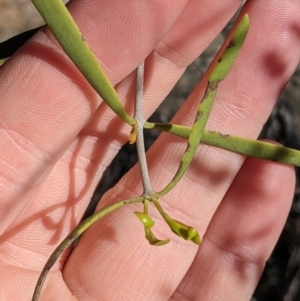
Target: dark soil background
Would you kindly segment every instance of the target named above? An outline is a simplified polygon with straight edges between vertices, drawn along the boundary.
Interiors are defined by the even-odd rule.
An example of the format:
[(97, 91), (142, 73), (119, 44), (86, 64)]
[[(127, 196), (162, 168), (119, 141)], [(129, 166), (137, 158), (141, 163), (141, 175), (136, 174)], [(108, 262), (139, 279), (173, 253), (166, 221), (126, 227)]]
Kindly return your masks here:
[[(297, 183), (293, 205), (287, 221), (280, 238), (267, 264), (258, 286), (251, 301), (295, 301), (300, 300), (300, 203), (299, 170), (297, 170)], [(300, 68), (298, 68), (279, 100), (262, 132), (261, 137), (276, 140), (288, 147), (300, 149), (300, 135), (298, 130), (300, 122), (300, 108), (298, 102), (300, 95)], [(214, 43), (192, 64), (188, 68), (184, 75), (179, 81), (164, 102), (153, 115), (151, 119), (157, 122), (168, 122), (178, 109), (200, 79), (216, 52), (230, 28), (232, 21), (216, 39)], [(44, 23), (29, 0), (0, 0), (0, 42), (23, 31), (36, 27)], [(102, 194), (117, 183), (124, 173), (135, 164), (137, 159), (134, 146), (125, 145), (112, 163), (101, 181), (87, 212), (92, 212)], [(160, 133), (147, 131), (146, 146), (149, 147)]]

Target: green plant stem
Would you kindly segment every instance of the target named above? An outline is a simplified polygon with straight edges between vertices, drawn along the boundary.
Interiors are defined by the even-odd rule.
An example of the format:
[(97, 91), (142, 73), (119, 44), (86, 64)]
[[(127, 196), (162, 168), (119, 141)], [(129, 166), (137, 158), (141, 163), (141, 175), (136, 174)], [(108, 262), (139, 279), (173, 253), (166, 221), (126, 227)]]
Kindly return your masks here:
[[(267, 160), (300, 167), (300, 151), (282, 146), (263, 141), (249, 139), (232, 135), (224, 134), (216, 131), (204, 130), (201, 141), (201, 143), (220, 148), (233, 152), (248, 156), (255, 157), (260, 159)], [(144, 128), (147, 129), (157, 129), (184, 138), (189, 138), (191, 127), (184, 126), (173, 124), (163, 124), (146, 122)]]
[(103, 71), (85, 39), (63, 2), (60, 0), (32, 0), (32, 2), (43, 18), (57, 40), (66, 53), (89, 83), (115, 113), (125, 122), (133, 126), (136, 122), (126, 112), (115, 90)]
[(96, 212), (81, 223), (64, 239), (54, 251), (49, 258), (46, 263), (41, 273), (37, 283), (35, 289), (32, 299), (32, 301), (38, 301), (40, 293), (45, 280), (48, 273), (59, 257), (72, 243), (90, 227), (95, 223), (108, 214), (121, 208), (127, 205), (140, 202), (143, 202), (144, 198), (142, 196), (136, 198), (120, 201), (104, 208)]

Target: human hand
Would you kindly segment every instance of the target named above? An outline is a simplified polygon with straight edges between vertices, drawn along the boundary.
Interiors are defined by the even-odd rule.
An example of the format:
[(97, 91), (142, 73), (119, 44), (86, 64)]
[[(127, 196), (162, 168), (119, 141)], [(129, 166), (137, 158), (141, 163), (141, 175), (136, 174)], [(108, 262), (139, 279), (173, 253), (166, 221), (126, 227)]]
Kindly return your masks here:
[[(100, 221), (85, 233), (70, 256), (66, 252), (49, 274), (40, 300), (249, 300), (258, 281), (266, 260), (273, 248), (285, 221), (291, 202), (295, 178), (293, 168), (251, 158), (244, 159), (239, 155), (202, 145), (187, 174), (172, 192), (162, 199), (162, 204), (172, 217), (188, 223), (198, 229), (204, 239), (200, 248), (173, 235), (154, 210), (151, 214), (156, 220), (155, 232), (159, 238), (171, 238), (171, 242), (163, 247), (151, 247), (145, 239), (139, 222), (132, 212), (141, 209), (140, 205), (124, 208)], [(0, 167), (1, 172), (0, 251), (0, 294), (1, 300), (30, 300), (39, 274), (45, 262), (55, 247), (78, 223), (103, 172), (128, 137), (129, 128), (107, 108), (66, 57), (47, 29), (36, 36), (0, 69), (1, 140)], [(132, 111), (134, 92), (134, 69), (146, 56), (145, 115), (149, 116), (166, 95), (187, 66), (201, 53), (223, 27), (239, 5), (239, 1), (154, 1), (135, 2), (82, 0), (72, 2), (69, 7), (101, 65), (123, 100), (128, 111)], [(250, 31), (241, 53), (230, 74), (220, 86), (208, 128), (253, 138), (257, 136), (281, 91), (298, 64), (300, 45), (298, 12), (300, 5), (296, 0), (283, 7), (282, 1), (267, 1), (252, 0), (244, 9), (250, 16)], [(148, 153), (151, 179), (156, 190), (161, 189), (176, 172), (180, 156), (185, 147), (184, 140), (163, 134)], [(101, 200), (99, 207), (141, 194), (139, 168), (135, 167), (111, 190)], [(195, 108), (206, 84), (202, 81), (174, 118), (174, 123), (189, 123), (193, 121)]]

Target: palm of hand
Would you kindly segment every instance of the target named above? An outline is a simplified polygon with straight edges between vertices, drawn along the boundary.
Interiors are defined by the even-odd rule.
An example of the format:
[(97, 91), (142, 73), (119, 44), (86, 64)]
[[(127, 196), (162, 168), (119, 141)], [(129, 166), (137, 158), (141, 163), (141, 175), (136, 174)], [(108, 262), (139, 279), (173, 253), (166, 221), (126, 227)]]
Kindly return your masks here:
[[(221, 296), (227, 300), (248, 300), (285, 219), (289, 206), (285, 201), (291, 199), (294, 176), (291, 168), (251, 159), (245, 161), (238, 155), (204, 147), (198, 153), (189, 172), (176, 189), (164, 199), (166, 209), (182, 220), (188, 220), (206, 237), (200, 249), (173, 236), (172, 243), (162, 248), (153, 248), (145, 241), (137, 219), (132, 216), (132, 208), (125, 209), (106, 218), (87, 232), (69, 258), (66, 253), (50, 274), (41, 300), (95, 299), (112, 300), (140, 300), (182, 300), (183, 296), (195, 300), (206, 300), (214, 294), (216, 300)], [(128, 129), (108, 109), (57, 49), (48, 31), (44, 31), (28, 44), (1, 72), (3, 115), (3, 148), (1, 156), (2, 167), (4, 211), (1, 217), (1, 269), (0, 282), (8, 284), (1, 293), (2, 300), (29, 300), (36, 280), (45, 261), (55, 246), (79, 221), (99, 178), (122, 144), (126, 141)], [(147, 117), (166, 94), (183, 70), (209, 42), (235, 8), (233, 4), (211, 7), (208, 16), (197, 1), (186, 4), (179, 1), (171, 7), (167, 3), (152, 4), (153, 14), (141, 10), (127, 12), (128, 31), (118, 36), (119, 28), (125, 26), (114, 21), (125, 9), (121, 3), (112, 12), (111, 3), (103, 3), (101, 15), (109, 14), (112, 19), (103, 21), (94, 12), (99, 10), (98, 4), (83, 1), (71, 5), (70, 9), (75, 13), (86, 32), (85, 36), (90, 42), (121, 98), (125, 100), (128, 111), (133, 97), (133, 70), (143, 56), (154, 49), (147, 60), (145, 101)], [(260, 40), (255, 42), (255, 32), (260, 29), (261, 18), (259, 12), (268, 11), (269, 17), (277, 12), (277, 1), (270, 1), (262, 6), (255, 0), (246, 7), (251, 17), (253, 29), (252, 36), (230, 76), (220, 89), (218, 98), (209, 126), (244, 135), (255, 137), (280, 91), (296, 64), (299, 47), (291, 37), (282, 48), (276, 48), (279, 38), (274, 43), (274, 55), (281, 57), (290, 48), (289, 62), (270, 71), (260, 60), (266, 55), (273, 37), (284, 34), (279, 27), (272, 34), (262, 32)], [(184, 141), (178, 138), (162, 135), (149, 152), (150, 173), (157, 190), (174, 174), (180, 153), (184, 148)], [(134, 168), (101, 200), (100, 207), (117, 200), (139, 195), (141, 190), (138, 168)], [(175, 118), (175, 123), (190, 123), (194, 116), (188, 114), (196, 105), (203, 85), (199, 84)], [(169, 232), (158, 218), (156, 230), (158, 236), (170, 236)], [(31, 67), (17, 76), (18, 70), (14, 66), (24, 61)], [(85, 22), (87, 14), (98, 23), (96, 29)], [(15, 89), (10, 89), (10, 81), (3, 75), (5, 71), (14, 80)], [(292, 17), (288, 19), (292, 24), (295, 8), (291, 7), (285, 14)], [(132, 46), (146, 36), (145, 43), (137, 47)], [(24, 81), (30, 76), (33, 85), (24, 86)], [(221, 11), (223, 16), (217, 23), (214, 17)], [(273, 22), (271, 17), (265, 21), (265, 29)], [(20, 95), (13, 104), (10, 100), (12, 95)], [(17, 106), (26, 107), (26, 111), (15, 110)], [(198, 20), (214, 20), (205, 25)], [(104, 26), (112, 31), (108, 32), (98, 30)], [(123, 49), (131, 50), (119, 52), (120, 40)], [(254, 44), (255, 51), (247, 52)], [(132, 20), (139, 20), (138, 28)], [(293, 3), (299, 12), (299, 4)], [(104, 47), (98, 50), (97, 44)]]

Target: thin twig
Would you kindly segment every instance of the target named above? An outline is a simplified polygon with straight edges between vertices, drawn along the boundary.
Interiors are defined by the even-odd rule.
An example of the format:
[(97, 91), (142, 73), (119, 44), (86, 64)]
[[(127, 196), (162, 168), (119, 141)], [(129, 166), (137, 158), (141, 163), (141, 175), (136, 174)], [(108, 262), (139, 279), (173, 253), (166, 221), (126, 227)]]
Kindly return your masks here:
[(110, 205), (96, 212), (79, 224), (56, 248), (51, 255), (47, 261), (41, 273), (35, 288), (35, 290), (31, 301), (37, 301), (39, 298), (45, 280), (48, 273), (59, 257), (76, 239), (84, 233), (87, 229), (98, 221), (103, 217), (110, 213), (130, 204), (141, 202), (143, 201), (143, 197), (138, 197), (130, 199), (124, 200), (115, 203)]
[(143, 129), (146, 119), (145, 121), (143, 110), (143, 96), (144, 74), (144, 61), (138, 66), (137, 71), (136, 90), (135, 107), (134, 118), (137, 123), (137, 132), (136, 143), (137, 153), (139, 161), (143, 186), (144, 191), (143, 194), (146, 198), (152, 196), (154, 192), (151, 184), (149, 175), (144, 143), (144, 136)]

